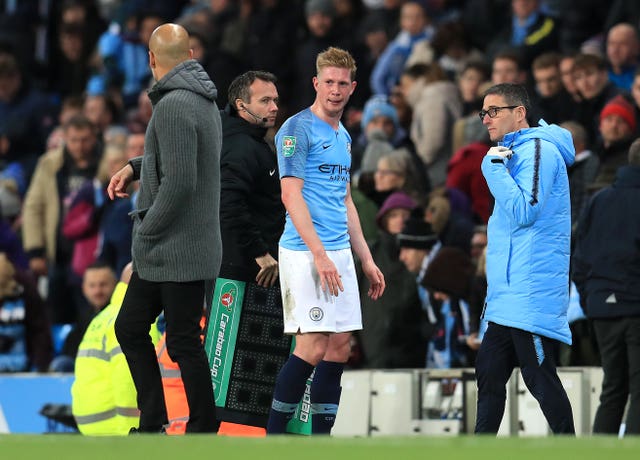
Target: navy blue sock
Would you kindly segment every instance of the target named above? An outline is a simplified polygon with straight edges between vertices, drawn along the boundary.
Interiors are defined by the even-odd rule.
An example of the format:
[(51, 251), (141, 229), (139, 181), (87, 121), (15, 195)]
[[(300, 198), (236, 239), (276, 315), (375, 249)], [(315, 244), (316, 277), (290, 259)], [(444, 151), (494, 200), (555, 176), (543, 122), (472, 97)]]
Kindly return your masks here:
[(331, 429), (334, 425), (339, 403), (341, 392), (341, 378), (345, 364), (335, 362), (325, 361), (321, 361), (316, 367), (313, 381), (311, 387), (312, 434), (330, 434)]
[(298, 357), (292, 354), (282, 368), (277, 378), (274, 391), (274, 395), (267, 425), (267, 434), (280, 434), (285, 433), (287, 424), (294, 414), (295, 410), (303, 396), (306, 386), (307, 380), (313, 371), (314, 366)]

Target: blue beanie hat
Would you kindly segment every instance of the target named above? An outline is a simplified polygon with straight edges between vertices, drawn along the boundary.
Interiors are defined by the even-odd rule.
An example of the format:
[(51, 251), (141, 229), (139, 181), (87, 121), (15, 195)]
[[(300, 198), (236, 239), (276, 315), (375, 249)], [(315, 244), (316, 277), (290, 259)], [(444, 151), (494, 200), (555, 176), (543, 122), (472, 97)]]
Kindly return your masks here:
[(362, 115), (361, 124), (362, 129), (364, 130), (369, 122), (374, 118), (378, 116), (384, 116), (390, 118), (393, 122), (396, 129), (398, 129), (399, 123), (397, 112), (394, 106), (387, 102), (385, 97), (378, 96), (374, 96), (367, 101), (364, 107)]

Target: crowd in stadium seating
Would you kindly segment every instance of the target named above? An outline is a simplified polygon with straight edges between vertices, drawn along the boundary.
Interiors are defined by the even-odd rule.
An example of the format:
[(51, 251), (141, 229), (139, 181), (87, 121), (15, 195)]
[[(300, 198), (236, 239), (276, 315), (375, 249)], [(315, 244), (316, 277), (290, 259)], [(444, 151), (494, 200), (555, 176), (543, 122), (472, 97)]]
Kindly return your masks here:
[[(576, 231), (581, 212), (594, 192), (615, 182), (617, 169), (626, 165), (630, 145), (640, 134), (639, 3), (635, 1), (562, 0), (127, 0), (79, 0), (0, 2), (0, 251), (7, 255), (2, 259), (0, 321), (0, 371), (46, 370), (59, 349), (43, 318), (54, 324), (87, 324), (94, 311), (81, 286), (87, 267), (103, 263), (119, 274), (130, 258), (131, 219), (127, 216), (135, 204), (135, 190), (130, 199), (110, 201), (104, 190), (111, 174), (144, 150), (144, 134), (152, 109), (146, 91), (151, 82), (146, 46), (151, 32), (163, 22), (178, 22), (190, 32), (193, 51), (218, 88), (218, 108), (225, 108), (229, 83), (240, 73), (255, 68), (278, 76), (279, 122), (314, 101), (312, 82), (316, 54), (332, 45), (347, 49), (356, 57), (358, 85), (342, 120), (352, 137), (352, 193), (367, 237), (389, 287), (381, 306), (363, 301), (364, 328), (355, 341), (351, 366), (370, 368), (438, 366), (439, 337), (455, 334), (446, 366), (471, 366), (482, 327), (479, 316), (486, 287), (481, 260), (493, 201), (478, 165), (491, 145), (479, 115), (483, 91), (493, 84), (511, 82), (526, 85), (531, 98), (530, 125), (542, 118), (570, 130), (576, 150), (576, 162), (569, 170), (573, 227)], [(571, 318), (575, 347), (565, 350), (562, 365), (599, 364), (597, 346), (579, 305)], [(438, 260), (443, 271), (425, 273), (426, 265), (412, 263), (406, 249), (422, 250), (431, 263), (441, 247), (456, 248), (461, 254)], [(433, 289), (435, 276), (459, 281), (446, 291)]]

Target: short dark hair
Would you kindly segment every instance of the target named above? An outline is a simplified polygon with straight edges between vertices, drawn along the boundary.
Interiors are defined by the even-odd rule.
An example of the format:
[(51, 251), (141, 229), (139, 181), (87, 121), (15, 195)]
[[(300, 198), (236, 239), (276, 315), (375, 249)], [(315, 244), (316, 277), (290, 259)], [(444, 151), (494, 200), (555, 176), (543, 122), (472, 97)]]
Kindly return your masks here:
[(407, 67), (402, 71), (402, 75), (406, 75), (407, 76), (414, 80), (425, 76), (429, 68), (428, 64), (424, 63), (417, 63), (411, 65)]
[(535, 58), (532, 64), (532, 70), (536, 70), (545, 69), (552, 67), (558, 68), (562, 57), (559, 53), (553, 52), (548, 52), (542, 54)]
[(63, 128), (65, 132), (71, 127), (72, 127), (78, 130), (89, 129), (95, 132), (96, 128), (92, 121), (83, 114), (76, 114), (71, 117), (65, 124)]
[(458, 73), (459, 77), (469, 70), (472, 69), (478, 72), (483, 76), (483, 80), (489, 80), (491, 73), (490, 67), (484, 61), (477, 59), (473, 59), (466, 62), (462, 68), (462, 70)]
[(523, 67), (523, 62), (521, 54), (515, 49), (511, 48), (506, 48), (501, 51), (497, 53), (494, 57), (492, 61), (492, 65), (498, 60), (509, 60), (515, 63), (519, 70), (523, 70), (524, 66)]
[(528, 114), (530, 110), (530, 102), (528, 94), (524, 86), (520, 84), (510, 83), (501, 83), (491, 87), (485, 92), (483, 97), (490, 95), (495, 95), (502, 96), (507, 104), (511, 106), (523, 106)]
[(600, 56), (593, 54), (586, 53), (582, 53), (575, 56), (573, 67), (573, 72), (580, 70), (588, 70), (594, 68), (602, 71), (606, 70), (606, 63), (605, 59)]
[(256, 80), (260, 80), (276, 84), (278, 78), (273, 74), (266, 71), (252, 70), (244, 73), (236, 77), (231, 83), (228, 89), (228, 104), (236, 111), (235, 103), (236, 99), (240, 99), (249, 103), (251, 96), (250, 87)]

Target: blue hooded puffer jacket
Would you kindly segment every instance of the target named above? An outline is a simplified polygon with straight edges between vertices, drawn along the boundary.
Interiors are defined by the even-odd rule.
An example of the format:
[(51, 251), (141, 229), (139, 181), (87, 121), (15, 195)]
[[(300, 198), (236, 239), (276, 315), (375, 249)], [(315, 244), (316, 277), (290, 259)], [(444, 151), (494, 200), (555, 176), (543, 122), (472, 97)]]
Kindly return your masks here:
[(571, 220), (569, 187), (567, 169), (574, 161), (575, 155), (571, 134), (567, 130), (540, 120), (540, 127), (524, 129), (505, 135), (502, 144), (515, 152), (509, 160), (500, 161), (494, 156), (486, 156), (482, 163), (482, 170), (496, 203), (488, 224), (487, 269), (488, 291), (484, 317), (487, 321), (523, 330), (571, 344), (571, 335), (567, 319), (569, 292), (569, 272)]

